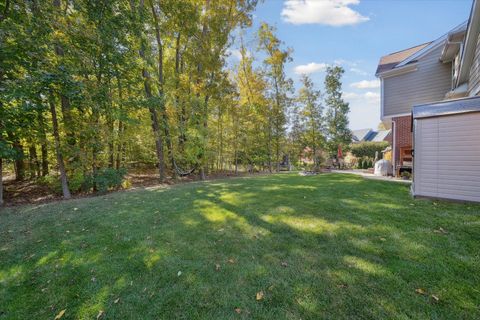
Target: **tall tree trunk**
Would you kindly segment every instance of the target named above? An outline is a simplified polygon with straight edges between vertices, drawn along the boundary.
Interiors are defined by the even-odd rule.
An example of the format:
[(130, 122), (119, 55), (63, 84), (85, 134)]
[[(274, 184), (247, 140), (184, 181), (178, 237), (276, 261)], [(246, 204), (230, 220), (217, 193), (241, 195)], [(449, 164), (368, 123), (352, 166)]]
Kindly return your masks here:
[(24, 180), (25, 176), (24, 154), (24, 151), (23, 146), (17, 138), (15, 138), (11, 140), (13, 140), (13, 145), (12, 143), (13, 148), (16, 152), (16, 156), (14, 164), (15, 175), (15, 179), (16, 181), (20, 181)]
[(30, 177), (33, 178), (40, 176), (40, 162), (39, 162), (36, 150), (36, 146), (33, 144), (29, 146), (29, 165)]
[(43, 114), (40, 110), (37, 115), (38, 122), (39, 126), (39, 137), (41, 145), (41, 175), (44, 176), (48, 175), (49, 171), (47, 142), (46, 132), (44, 118), (43, 119)]
[[(71, 107), (69, 98), (62, 94), (60, 94), (61, 108), (62, 114), (62, 118), (64, 125), (66, 137), (66, 141), (69, 147), (69, 152), (75, 152), (76, 139), (75, 135), (75, 131), (73, 118), (71, 112)], [(61, 45), (57, 44), (55, 46), (55, 54), (59, 57), (61, 62), (65, 54), (63, 49)], [(54, 7), (56, 7), (59, 14), (61, 11), (61, 0), (53, 0)], [(74, 156), (70, 158), (75, 160), (73, 161), (78, 161), (78, 157), (75, 153)]]
[(0, 158), (0, 207), (3, 206), (4, 202), (3, 197), (3, 160), (4, 159)]
[(124, 160), (123, 156), (123, 152), (125, 144), (123, 137), (125, 129), (125, 125), (122, 119), (123, 113), (122, 114), (123, 106), (123, 88), (121, 83), (120, 74), (116, 68), (117, 76), (117, 84), (119, 103), (119, 112), (120, 116), (118, 122), (117, 148), (117, 153), (116, 157), (115, 166), (118, 171), (122, 165), (122, 160)]
[(123, 136), (124, 126), (123, 121), (121, 120), (119, 120), (118, 127), (118, 132), (117, 147), (117, 151), (115, 163), (115, 167), (117, 170), (121, 167), (122, 163), (122, 151), (123, 141), (121, 140)]
[[(154, 107), (149, 104), (149, 110), (150, 114), (152, 131), (154, 136), (156, 151), (157, 163), (158, 161), (159, 178), (162, 183), (165, 179), (165, 169), (164, 158), (163, 143), (162, 138), (160, 132), (160, 127), (158, 119), (158, 115), (157, 111)], [(151, 100), (153, 96), (152, 97), (151, 85), (150, 87), (151, 78), (150, 74), (145, 66), (142, 71), (142, 76), (144, 80), (144, 85), (145, 95), (147, 100)], [(141, 41), (141, 46), (139, 51), (139, 55), (146, 65), (148, 62), (145, 56), (145, 45), (142, 39)], [(132, 0), (130, 2), (131, 9), (134, 14), (136, 14), (135, 2)], [(139, 6), (143, 6), (144, 2), (142, 0)]]
[(179, 31), (176, 37), (175, 58), (175, 104), (177, 108), (181, 103), (180, 111), (177, 110), (179, 117), (178, 116), (179, 122), (179, 127), (178, 148), (180, 152), (184, 152), (184, 145), (186, 141), (185, 126), (186, 128), (186, 114), (185, 103), (180, 101), (180, 95), (178, 91), (179, 90), (180, 82), (181, 65), (182, 65), (180, 48), (181, 40), (181, 34)]
[(170, 133), (168, 114), (167, 114), (165, 105), (164, 86), (163, 63), (163, 47), (158, 18), (157, 13), (153, 4), (153, 0), (150, 0), (150, 5), (154, 22), (156, 38), (158, 53), (158, 81), (160, 104), (160, 110), (162, 114), (164, 133), (167, 146), (168, 157), (171, 164), (173, 177), (176, 178), (176, 167), (173, 150), (173, 145)]
[(53, 135), (54, 137), (56, 155), (57, 159), (57, 163), (60, 173), (61, 183), (63, 195), (64, 199), (70, 199), (71, 197), (70, 191), (68, 185), (68, 181), (65, 168), (62, 152), (60, 148), (60, 138), (58, 126), (58, 122), (56, 110), (53, 100), (50, 103), (50, 110), (52, 118)]

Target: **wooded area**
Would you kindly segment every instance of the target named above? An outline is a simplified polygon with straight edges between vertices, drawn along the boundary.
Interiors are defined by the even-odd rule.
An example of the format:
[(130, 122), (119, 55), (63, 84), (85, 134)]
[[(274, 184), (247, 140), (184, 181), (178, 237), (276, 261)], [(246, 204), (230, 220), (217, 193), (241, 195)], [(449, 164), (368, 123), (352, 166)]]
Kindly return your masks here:
[[(0, 8), (0, 182), (0, 205), (2, 201), (2, 166), (14, 169), (16, 179), (52, 179), (59, 182), (65, 199), (81, 188), (97, 191), (117, 184), (128, 169), (137, 164), (157, 168), (159, 181), (194, 174), (203, 179), (212, 171), (280, 170), (280, 164), (286, 156), (294, 162), (307, 146), (312, 150), (316, 165), (320, 165), (319, 149), (335, 154), (339, 145), (346, 146), (351, 142), (347, 115), (350, 107), (342, 99), (341, 86), (342, 67), (334, 66), (328, 68), (325, 80), (325, 96), (321, 95), (307, 76), (302, 78), (303, 88), (295, 96), (292, 81), (286, 75), (285, 66), (290, 60), (291, 50), (278, 39), (272, 26), (263, 23), (256, 33), (254, 45), (244, 45), (243, 31), (251, 27), (257, 0), (129, 0), (89, 0), (7, 1)], [(226, 62), (233, 42), (240, 48), (241, 60), (232, 68)]]

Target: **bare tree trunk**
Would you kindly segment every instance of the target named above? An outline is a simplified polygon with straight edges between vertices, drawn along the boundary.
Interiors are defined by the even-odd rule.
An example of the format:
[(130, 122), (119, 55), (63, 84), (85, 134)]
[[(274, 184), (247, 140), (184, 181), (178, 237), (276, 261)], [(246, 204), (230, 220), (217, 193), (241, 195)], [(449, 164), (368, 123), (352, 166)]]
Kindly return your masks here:
[(29, 148), (29, 161), (30, 177), (33, 178), (40, 176), (40, 162), (39, 162), (36, 150), (36, 146), (34, 145), (30, 145)]
[(49, 170), (48, 165), (48, 155), (47, 142), (45, 126), (43, 115), (41, 111), (39, 111), (37, 116), (38, 120), (39, 127), (39, 131), (41, 147), (41, 173), (42, 177), (47, 175)]
[(179, 132), (178, 143), (180, 152), (184, 151), (184, 145), (186, 141), (185, 126), (186, 119), (186, 115), (185, 104), (180, 101), (180, 96), (178, 92), (180, 83), (181, 63), (181, 54), (180, 49), (181, 37), (181, 33), (179, 32), (176, 37), (175, 58), (175, 103), (178, 109), (179, 104), (181, 103), (181, 106), (179, 114)]
[(70, 199), (71, 195), (69, 190), (67, 177), (62, 153), (60, 147), (60, 139), (58, 127), (58, 121), (55, 106), (53, 101), (50, 101), (50, 110), (52, 118), (53, 136), (54, 136), (55, 146), (58, 168), (59, 168), (61, 181), (63, 196), (66, 199)]
[(122, 159), (122, 146), (123, 142), (121, 141), (121, 137), (123, 137), (124, 125), (122, 120), (119, 120), (118, 129), (118, 136), (119, 136), (117, 140), (117, 150), (115, 167), (117, 170), (121, 167)]
[(116, 161), (115, 166), (117, 170), (122, 166), (122, 162), (123, 158), (122, 156), (122, 152), (124, 148), (124, 144), (123, 137), (125, 129), (125, 125), (122, 119), (122, 115), (123, 95), (123, 90), (119, 73), (117, 69), (117, 85), (118, 91), (119, 105), (120, 117), (118, 121), (118, 125), (117, 146), (117, 150)]
[(4, 159), (0, 158), (0, 207), (3, 206), (4, 202), (3, 197), (3, 160)]
[(15, 179), (16, 181), (20, 181), (24, 180), (25, 176), (24, 154), (24, 151), (23, 146), (17, 138), (15, 138), (11, 140), (13, 140), (13, 144), (12, 145), (15, 150), (17, 155), (16, 156), (14, 164), (15, 175)]

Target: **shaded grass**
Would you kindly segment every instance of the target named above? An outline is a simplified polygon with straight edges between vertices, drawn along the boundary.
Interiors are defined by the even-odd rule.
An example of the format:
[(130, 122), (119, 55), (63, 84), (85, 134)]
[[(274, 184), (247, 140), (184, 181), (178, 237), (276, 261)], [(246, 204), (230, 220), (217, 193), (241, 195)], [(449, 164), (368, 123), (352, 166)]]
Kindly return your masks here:
[[(445, 319), (480, 318), (480, 205), (412, 200), (405, 185), (363, 179), (355, 176), (328, 174), (312, 177), (301, 177), (290, 173), (260, 177), (232, 179), (182, 185), (166, 189), (154, 189), (115, 193), (101, 197), (0, 210), (0, 319), (52, 319), (61, 309), (66, 309), (64, 319), (92, 319), (103, 309), (105, 319), (190, 319), (194, 318), (219, 319), (251, 318), (256, 319), (349, 319), (422, 318)], [(264, 300), (256, 301), (255, 294), (264, 291)], [(417, 288), (425, 289), (426, 295), (414, 293)], [(432, 294), (439, 298), (438, 303), (431, 298)], [(434, 231), (443, 228), (447, 233)]]

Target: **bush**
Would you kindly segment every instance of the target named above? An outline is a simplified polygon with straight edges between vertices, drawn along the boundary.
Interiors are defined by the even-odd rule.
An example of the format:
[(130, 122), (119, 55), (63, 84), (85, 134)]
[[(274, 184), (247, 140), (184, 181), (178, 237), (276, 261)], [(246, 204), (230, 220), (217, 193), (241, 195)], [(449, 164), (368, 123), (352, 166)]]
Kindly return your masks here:
[[(95, 177), (91, 174), (86, 176), (81, 172), (75, 172), (68, 176), (68, 180), (69, 188), (72, 193), (77, 193), (81, 191), (89, 192), (95, 184), (97, 189), (99, 192), (105, 192), (111, 189), (117, 189), (121, 187), (124, 182), (126, 173), (126, 169), (122, 168), (118, 170), (111, 168), (99, 169)], [(47, 176), (39, 178), (38, 182), (43, 185), (45, 185), (54, 192), (60, 194), (62, 193), (60, 178), (58, 175), (47, 175)]]
[(88, 189), (92, 188), (95, 184), (97, 191), (102, 192), (106, 192), (111, 189), (117, 189), (121, 187), (127, 172), (125, 168), (116, 169), (112, 168), (105, 168), (97, 171), (95, 175), (90, 175), (86, 180), (84, 185), (89, 187)]
[[(41, 177), (37, 180), (39, 184), (47, 186), (51, 190), (56, 193), (60, 194), (62, 193), (62, 189), (61, 185), (60, 176), (55, 174), (51, 174), (43, 177)], [(68, 176), (68, 183), (70, 191), (74, 193), (78, 192), (84, 189), (85, 179), (83, 173), (79, 172), (74, 172)]]
[(386, 147), (390, 146), (388, 142), (359, 142), (361, 143), (356, 143), (351, 145), (351, 152), (355, 157), (360, 158), (369, 158), (373, 159), (375, 158), (375, 154), (378, 150), (379, 156), (381, 156), (381, 151), (383, 151)]

